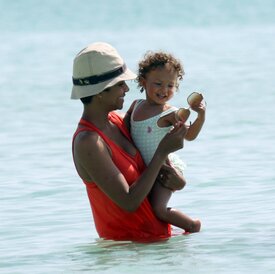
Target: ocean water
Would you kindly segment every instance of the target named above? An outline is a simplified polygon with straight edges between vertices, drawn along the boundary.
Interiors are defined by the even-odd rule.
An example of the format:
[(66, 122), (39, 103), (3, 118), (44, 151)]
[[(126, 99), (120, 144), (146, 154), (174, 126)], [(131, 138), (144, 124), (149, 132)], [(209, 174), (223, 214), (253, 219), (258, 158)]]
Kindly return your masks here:
[[(0, 141), (0, 184), (1, 188), (0, 209), (0, 273), (159, 273), (275, 273), (275, 122), (275, 61), (275, 2), (271, 0), (166, 1), (162, 0), (107, 1), (44, 1), (24, 0), (12, 1), (0, 0), (0, 73), (0, 118), (1, 122)], [(138, 61), (147, 50), (163, 49), (171, 52), (183, 61), (186, 74), (178, 92), (170, 103), (179, 106), (187, 106), (186, 99), (188, 94), (196, 90), (203, 92), (207, 103), (207, 116), (205, 125), (198, 139), (188, 143), (178, 153), (187, 164), (186, 176), (188, 183), (185, 189), (174, 194), (169, 204), (202, 221), (202, 232), (195, 234), (172, 237), (169, 241), (151, 244), (141, 244), (126, 242), (112, 242), (100, 240), (96, 232), (84, 186), (76, 174), (71, 155), (71, 138), (81, 114), (82, 106), (80, 102), (70, 100), (72, 61), (77, 52), (88, 44), (97, 41), (106, 41), (115, 46), (132, 70), (136, 70)], [(131, 91), (127, 94), (124, 107), (125, 112), (135, 98), (143, 98), (134, 82), (129, 82)]]

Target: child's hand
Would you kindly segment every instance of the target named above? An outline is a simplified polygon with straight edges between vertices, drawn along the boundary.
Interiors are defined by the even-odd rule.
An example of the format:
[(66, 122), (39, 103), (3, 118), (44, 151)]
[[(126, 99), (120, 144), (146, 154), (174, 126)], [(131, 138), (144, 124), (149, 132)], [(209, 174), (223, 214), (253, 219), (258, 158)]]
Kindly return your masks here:
[(198, 92), (193, 92), (188, 96), (187, 101), (190, 107), (190, 109), (198, 113), (198, 117), (203, 118), (204, 118), (206, 109), (206, 104), (204, 100), (204, 98), (202, 94)]
[(200, 104), (203, 100), (204, 99), (202, 94), (198, 92), (194, 92), (192, 93), (188, 96), (187, 101), (190, 107), (193, 108), (191, 107), (196, 107), (200, 105)]
[(182, 108), (178, 109), (175, 113), (175, 115), (176, 121), (180, 121), (184, 123), (186, 122), (190, 115), (190, 111), (189, 109)]
[(206, 106), (204, 102), (202, 102), (198, 105), (189, 107), (191, 108), (191, 109), (199, 114), (204, 114), (206, 110)]
[(205, 117), (205, 113), (206, 109), (204, 104), (201, 104), (198, 106), (191, 109), (194, 110), (196, 113), (197, 111), (197, 118), (199, 121), (203, 121), (204, 123)]

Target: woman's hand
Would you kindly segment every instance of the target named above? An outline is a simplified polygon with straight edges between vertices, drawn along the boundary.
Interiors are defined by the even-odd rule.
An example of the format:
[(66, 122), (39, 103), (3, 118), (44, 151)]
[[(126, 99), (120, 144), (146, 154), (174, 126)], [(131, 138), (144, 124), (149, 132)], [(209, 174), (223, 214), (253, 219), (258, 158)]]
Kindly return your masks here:
[(179, 121), (175, 124), (173, 129), (163, 137), (163, 138), (159, 144), (157, 150), (159, 153), (163, 153), (166, 156), (170, 153), (180, 149), (183, 148), (183, 143), (185, 135), (187, 134), (188, 128), (185, 124)]
[(157, 178), (158, 182), (162, 184), (163, 186), (172, 190), (172, 191), (181, 190), (186, 184), (186, 182), (182, 174), (170, 165), (164, 164), (161, 169)]

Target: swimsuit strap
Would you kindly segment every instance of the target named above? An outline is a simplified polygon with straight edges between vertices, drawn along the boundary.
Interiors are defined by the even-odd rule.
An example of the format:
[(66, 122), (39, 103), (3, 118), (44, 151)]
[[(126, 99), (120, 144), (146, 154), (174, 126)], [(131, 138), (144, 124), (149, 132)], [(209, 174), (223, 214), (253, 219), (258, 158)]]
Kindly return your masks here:
[[(118, 149), (125, 155), (129, 158), (133, 159), (137, 159), (139, 156), (140, 158), (139, 153), (140, 152), (136, 151), (135, 155), (132, 155), (123, 150), (122, 148), (111, 139), (108, 137), (92, 123), (82, 118), (83, 119), (80, 119), (79, 125), (84, 126), (82, 127), (77, 129), (73, 137), (73, 143), (76, 136), (79, 132), (84, 131), (94, 131), (98, 133), (98, 134), (110, 148), (114, 146)], [(109, 120), (115, 124), (120, 130), (125, 137), (129, 140), (129, 142), (133, 143), (132, 139), (128, 130), (122, 118), (117, 114), (113, 112), (110, 112), (108, 116)]]
[(82, 127), (77, 129), (77, 130), (74, 137), (80, 132), (83, 131), (93, 131), (97, 132), (104, 141), (108, 144), (110, 141), (110, 139), (103, 134), (102, 131), (101, 131), (97, 128), (90, 122), (82, 118), (81, 118), (79, 122), (79, 125), (84, 126)]
[(143, 99), (139, 99), (135, 101), (134, 107), (132, 113), (134, 113), (136, 109), (144, 100)]
[[(163, 112), (159, 114), (159, 118), (163, 117), (169, 114), (178, 110), (178, 108), (173, 106), (170, 107), (170, 108)], [(136, 110), (136, 109), (144, 100), (142, 99), (138, 99), (140, 100), (136, 100), (132, 113), (133, 114)], [(158, 115), (157, 115), (153, 117), (150, 118), (152, 118), (156, 117), (156, 119)]]
[(178, 110), (179, 109), (173, 106), (171, 107), (165, 111), (160, 114), (160, 118), (165, 116), (169, 114)]
[[(108, 117), (110, 121), (114, 123), (121, 131), (126, 138), (130, 141), (132, 142), (132, 140), (128, 131), (123, 121), (123, 119), (116, 114), (114, 113), (109, 113)], [(83, 131), (83, 129), (91, 131), (96, 131), (108, 144), (108, 141), (113, 141), (109, 139), (106, 135), (93, 124), (90, 122), (82, 118), (81, 117), (79, 124), (80, 125), (81, 125), (85, 128), (80, 128), (76, 131), (76, 135), (79, 131)]]

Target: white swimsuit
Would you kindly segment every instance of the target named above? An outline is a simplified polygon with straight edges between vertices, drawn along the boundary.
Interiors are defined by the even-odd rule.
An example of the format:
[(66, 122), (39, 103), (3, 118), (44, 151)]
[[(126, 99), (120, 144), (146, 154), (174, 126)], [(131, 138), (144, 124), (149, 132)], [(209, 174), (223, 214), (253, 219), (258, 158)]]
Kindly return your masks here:
[[(157, 115), (142, 121), (135, 121), (133, 118), (134, 112), (135, 114), (136, 108), (145, 100), (137, 100), (131, 115), (131, 135), (135, 144), (138, 148), (143, 158), (144, 162), (148, 165), (152, 158), (157, 148), (159, 143), (162, 139), (174, 126), (163, 127), (159, 127), (157, 123), (160, 118), (165, 116), (171, 113), (176, 111), (177, 109), (176, 107), (172, 107), (165, 111)], [(172, 162), (173, 166), (180, 170), (181, 172), (185, 169), (185, 165), (178, 156), (173, 153), (169, 155), (169, 160)]]

